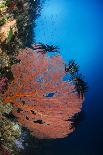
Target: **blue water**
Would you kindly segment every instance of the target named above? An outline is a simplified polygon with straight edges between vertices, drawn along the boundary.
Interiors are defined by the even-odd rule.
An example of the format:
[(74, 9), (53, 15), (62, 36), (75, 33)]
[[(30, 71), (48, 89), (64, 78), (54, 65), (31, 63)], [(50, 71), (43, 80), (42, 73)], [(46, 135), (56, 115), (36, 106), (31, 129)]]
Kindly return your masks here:
[(41, 42), (51, 44), (55, 44), (59, 46), (62, 55), (64, 60), (67, 61), (70, 59), (76, 59), (80, 66), (80, 71), (86, 75), (86, 79), (89, 85), (89, 91), (86, 95), (85, 102), (84, 102), (82, 111), (83, 113), (83, 117), (79, 124), (74, 132), (65, 139), (55, 140), (49, 143), (48, 146), (44, 146), (41, 153), (37, 153), (43, 155), (102, 155), (103, 147), (103, 89), (103, 68), (102, 70), (103, 62), (103, 18), (103, 0), (45, 0), (45, 3), (42, 3), (43, 7), (41, 11), (41, 15), (36, 21), (36, 28), (33, 30), (36, 36), (36, 42)]

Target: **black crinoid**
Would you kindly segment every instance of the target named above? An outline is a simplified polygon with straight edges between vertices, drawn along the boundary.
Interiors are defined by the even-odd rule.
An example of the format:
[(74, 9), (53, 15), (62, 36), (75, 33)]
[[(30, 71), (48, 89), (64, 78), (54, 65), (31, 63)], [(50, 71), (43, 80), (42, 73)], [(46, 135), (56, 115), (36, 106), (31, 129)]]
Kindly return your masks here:
[(76, 62), (75, 64), (75, 60), (70, 60), (68, 64), (65, 64), (65, 72), (70, 72), (68, 73), (73, 74), (79, 71), (79, 67), (80, 67)]
[(88, 85), (86, 81), (85, 82), (84, 77), (81, 73), (80, 75), (78, 72), (72, 75), (70, 76), (72, 77), (70, 77), (74, 84), (75, 84), (75, 88), (76, 92), (78, 92), (79, 97), (83, 97), (82, 98), (84, 97), (84, 93), (88, 91)]
[(59, 48), (58, 47), (52, 44), (52, 45), (45, 44), (41, 43), (38, 43), (41, 45), (41, 49), (43, 49), (44, 53), (44, 54), (48, 52), (58, 52), (59, 53), (58, 49), (59, 51)]

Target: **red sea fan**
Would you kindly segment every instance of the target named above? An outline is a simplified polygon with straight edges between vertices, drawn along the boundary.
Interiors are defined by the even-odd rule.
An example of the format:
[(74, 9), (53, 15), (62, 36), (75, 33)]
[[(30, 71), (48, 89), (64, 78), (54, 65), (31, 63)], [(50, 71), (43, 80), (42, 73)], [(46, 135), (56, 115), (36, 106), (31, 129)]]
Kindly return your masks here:
[(32, 134), (38, 138), (61, 138), (66, 136), (74, 130), (72, 127), (72, 122), (67, 120), (73, 116), (76, 113), (80, 112), (83, 100), (79, 98), (78, 97), (77, 93), (73, 93), (74, 87), (74, 86), (67, 81), (63, 81), (63, 77), (65, 76), (65, 68), (64, 63), (61, 57), (62, 56), (52, 56), (50, 57), (45, 55), (40, 52), (36, 52), (36, 50), (33, 50), (29, 48), (25, 48), (27, 49), (22, 50), (17, 57), (20, 61), (20, 63), (12, 65), (12, 71), (14, 76), (14, 80), (9, 84), (8, 85), (8, 89), (3, 96), (5, 102), (12, 102), (14, 107), (13, 114), (18, 118), (18, 122), (29, 129), (32, 133)]
[(7, 82), (8, 79), (5, 77), (1, 77), (0, 80), (0, 93), (2, 91), (5, 86), (6, 86)]

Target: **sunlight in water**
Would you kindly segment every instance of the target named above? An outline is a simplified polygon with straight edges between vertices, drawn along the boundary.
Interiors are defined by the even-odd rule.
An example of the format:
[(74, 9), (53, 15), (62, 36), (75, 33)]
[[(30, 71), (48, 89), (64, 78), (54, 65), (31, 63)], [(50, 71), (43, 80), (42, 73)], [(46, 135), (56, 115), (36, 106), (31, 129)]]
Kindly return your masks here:
[(54, 16), (60, 15), (62, 12), (63, 10), (64, 12), (63, 7), (62, 3), (59, 2), (59, 5), (57, 2), (53, 3), (53, 1), (51, 4), (51, 1), (46, 1), (48, 2), (44, 5), (43, 10), (44, 10), (42, 16), (44, 16), (48, 18)]

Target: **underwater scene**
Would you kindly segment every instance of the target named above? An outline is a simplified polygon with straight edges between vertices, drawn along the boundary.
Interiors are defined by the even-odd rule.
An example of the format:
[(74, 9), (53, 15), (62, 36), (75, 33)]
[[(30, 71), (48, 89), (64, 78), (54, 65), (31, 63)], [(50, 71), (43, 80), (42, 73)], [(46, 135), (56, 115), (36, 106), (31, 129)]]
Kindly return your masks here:
[(79, 155), (103, 155), (103, 105), (103, 68), (102, 70), (103, 62), (102, 58), (103, 56), (103, 0), (0, 0), (0, 155)]

